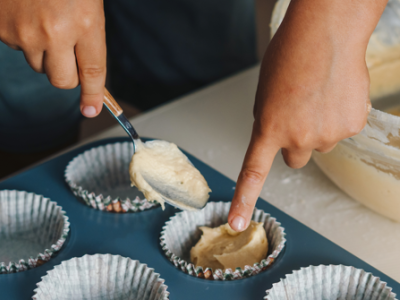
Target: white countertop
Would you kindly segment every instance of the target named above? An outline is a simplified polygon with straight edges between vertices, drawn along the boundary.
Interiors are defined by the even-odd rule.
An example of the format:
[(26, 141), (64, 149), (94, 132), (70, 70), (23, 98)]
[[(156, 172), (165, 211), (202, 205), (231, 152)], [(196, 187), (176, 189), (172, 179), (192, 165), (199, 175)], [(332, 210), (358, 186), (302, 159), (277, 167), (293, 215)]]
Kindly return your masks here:
[[(400, 282), (400, 225), (382, 217), (364, 207), (341, 192), (318, 168), (313, 162), (299, 170), (292, 170), (284, 164), (282, 157), (278, 154), (260, 196), (293, 217), (396, 280)], [(236, 181), (249, 140), (253, 121), (252, 111), (259, 69), (254, 67), (237, 75), (132, 119), (132, 123), (141, 136), (164, 139), (175, 143), (231, 179)], [(84, 142), (88, 142), (108, 137), (127, 136), (120, 126), (116, 126)]]

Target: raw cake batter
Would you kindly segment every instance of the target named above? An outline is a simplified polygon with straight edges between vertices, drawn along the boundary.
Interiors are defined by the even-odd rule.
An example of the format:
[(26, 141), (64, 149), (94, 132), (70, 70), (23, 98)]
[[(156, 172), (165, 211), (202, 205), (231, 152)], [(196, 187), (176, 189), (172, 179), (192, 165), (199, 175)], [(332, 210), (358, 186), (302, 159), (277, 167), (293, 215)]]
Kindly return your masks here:
[[(148, 181), (153, 181), (159, 183), (167, 190), (171, 190), (176, 195), (180, 195), (186, 199), (187, 203), (192, 203), (201, 204), (196, 206), (203, 206), (208, 201), (210, 189), (205, 179), (197, 169), (191, 164), (189, 160), (178, 148), (175, 144), (160, 140), (155, 140), (144, 143), (139, 140), (135, 140), (136, 151), (132, 158), (129, 169), (132, 186), (136, 186), (144, 195), (148, 201), (156, 201), (160, 203), (164, 210), (164, 200), (161, 194), (152, 188)], [(187, 206), (186, 208), (189, 210), (192, 208)]]
[(227, 223), (216, 228), (200, 227), (203, 233), (200, 240), (191, 250), (191, 260), (196, 266), (200, 266), (204, 268), (220, 269), (224, 270), (229, 268), (233, 270), (239, 267), (243, 269), (247, 265), (251, 266), (255, 263), (259, 262), (267, 256), (268, 248), (268, 242), (266, 237), (266, 233), (263, 226), (265, 224), (252, 221), (249, 226), (245, 231), (240, 233), (232, 230)]

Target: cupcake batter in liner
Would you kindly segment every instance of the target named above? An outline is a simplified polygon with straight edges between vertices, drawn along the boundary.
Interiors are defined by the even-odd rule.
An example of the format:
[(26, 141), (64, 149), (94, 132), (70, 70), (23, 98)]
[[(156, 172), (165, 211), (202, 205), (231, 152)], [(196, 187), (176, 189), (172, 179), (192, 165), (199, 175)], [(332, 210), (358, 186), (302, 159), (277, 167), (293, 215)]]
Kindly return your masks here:
[(263, 211), (258, 209), (254, 209), (252, 220), (258, 222), (263, 222), (267, 237), (269, 246), (267, 257), (258, 263), (251, 266), (247, 266), (243, 269), (239, 268), (222, 270), (221, 269), (213, 270), (209, 268), (195, 267), (190, 260), (190, 249), (199, 241), (201, 234), (200, 226), (205, 226), (213, 228), (226, 223), (231, 203), (227, 202), (209, 202), (203, 210), (193, 212), (185, 211), (178, 213), (169, 220), (163, 228), (160, 239), (162, 248), (166, 256), (177, 268), (186, 273), (195, 277), (211, 280), (237, 280), (255, 275), (265, 270), (270, 267), (282, 251), (286, 242), (284, 229), (276, 219)]

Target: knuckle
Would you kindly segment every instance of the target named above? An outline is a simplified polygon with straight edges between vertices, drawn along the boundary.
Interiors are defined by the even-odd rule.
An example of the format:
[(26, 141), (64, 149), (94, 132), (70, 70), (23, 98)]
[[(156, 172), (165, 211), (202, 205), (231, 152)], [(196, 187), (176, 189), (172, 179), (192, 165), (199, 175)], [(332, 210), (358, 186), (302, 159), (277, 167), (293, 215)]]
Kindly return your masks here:
[(86, 16), (81, 19), (81, 25), (84, 30), (90, 30), (94, 25), (94, 19), (90, 16)]
[(21, 47), (22, 48), (31, 48), (33, 43), (32, 42), (31, 34), (29, 34), (29, 31), (22, 29), (21, 28), (21, 32), (18, 33), (18, 43)]
[(102, 28), (104, 23), (105, 23), (104, 15), (102, 14), (86, 14), (81, 18), (80, 23), (80, 25), (84, 32), (89, 31), (90, 31), (95, 28), (101, 29)]
[(75, 82), (72, 81), (67, 79), (61, 78), (51, 78), (50, 81), (53, 86), (60, 89), (72, 89), (76, 87), (76, 86)]
[(102, 76), (105, 72), (105, 68), (94, 66), (92, 67), (85, 67), (81, 69), (80, 70), (81, 75), (83, 78), (84, 79), (96, 78)]
[(336, 142), (336, 139), (332, 138), (334, 137), (333, 134), (327, 132), (326, 134), (323, 134), (319, 136), (319, 147), (326, 147), (332, 145), (332, 143)]
[(247, 182), (255, 184), (258, 184), (263, 183), (264, 179), (265, 179), (265, 175), (261, 172), (257, 170), (251, 169), (244, 169), (241, 174), (242, 179)]
[(305, 146), (305, 142), (301, 138), (296, 136), (292, 140), (292, 148), (297, 149), (303, 149)]
[(352, 136), (356, 135), (362, 131), (366, 123), (366, 120), (362, 120), (350, 125), (348, 128), (348, 132), (350, 136)]
[(292, 145), (293, 148), (299, 150), (303, 149), (308, 148), (312, 141), (311, 135), (307, 132), (296, 132), (293, 136), (291, 141)]
[(55, 21), (57, 22), (51, 21), (47, 21), (42, 24), (42, 30), (47, 39), (51, 41), (52, 40), (55, 38), (59, 38), (62, 34), (66, 25), (62, 23)]
[(19, 17), (14, 20), (14, 26), (10, 27), (4, 27), (0, 34), (0, 40), (6, 44), (14, 49), (21, 49), (31, 47), (33, 42), (35, 41), (35, 37), (32, 33), (31, 27)]
[(362, 128), (361, 130), (360, 128), (356, 126), (353, 126), (349, 128), (348, 133), (349, 137), (350, 137), (354, 136), (361, 132)]

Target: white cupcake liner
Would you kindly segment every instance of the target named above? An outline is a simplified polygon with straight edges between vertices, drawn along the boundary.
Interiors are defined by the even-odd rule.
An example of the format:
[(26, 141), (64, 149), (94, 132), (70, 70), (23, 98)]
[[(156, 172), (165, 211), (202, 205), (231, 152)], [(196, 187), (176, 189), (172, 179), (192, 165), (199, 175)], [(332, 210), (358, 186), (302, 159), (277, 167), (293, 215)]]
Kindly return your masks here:
[(159, 204), (147, 201), (141, 192), (135, 187), (131, 187), (129, 172), (129, 166), (133, 153), (133, 144), (129, 142), (115, 143), (97, 147), (88, 150), (74, 158), (68, 165), (65, 171), (65, 179), (74, 194), (90, 207), (104, 211), (124, 213), (125, 212), (136, 212), (146, 210), (160, 205)]
[(351, 266), (337, 265), (321, 266), (310, 266), (293, 272), (277, 283), (273, 284), (272, 288), (266, 291), (267, 295), (263, 299), (270, 300), (365, 300), (394, 300), (396, 296), (386, 284), (377, 277), (361, 269), (357, 269)]
[(14, 273), (24, 271), (41, 265), (50, 260), (53, 255), (61, 249), (68, 235), (70, 229), (68, 219), (61, 207), (49, 199), (42, 196), (23, 191), (7, 190), (2, 190), (0, 193), (0, 274)]
[(245, 266), (244, 270), (240, 268), (223, 270), (219, 269), (215, 270), (209, 268), (203, 269), (201, 266), (196, 268), (194, 264), (190, 262), (190, 250), (199, 240), (201, 236), (200, 226), (217, 227), (227, 222), (228, 215), (231, 203), (225, 202), (209, 202), (203, 210), (193, 212), (185, 211), (178, 213), (169, 220), (163, 228), (160, 239), (162, 249), (169, 260), (179, 269), (186, 273), (196, 277), (212, 280), (237, 280), (255, 275), (265, 270), (270, 267), (281, 252), (284, 247), (286, 242), (284, 229), (276, 219), (263, 211), (258, 209), (254, 209), (252, 220), (258, 222), (263, 222), (269, 245), (268, 256), (260, 262), (250, 266)]
[(107, 300), (111, 299), (116, 300), (164, 300), (168, 299), (169, 293), (163, 279), (152, 269), (136, 260), (125, 258), (119, 255), (103, 254), (97, 254), (93, 255), (89, 255), (64, 261), (48, 272), (37, 285), (38, 286), (34, 291), (33, 300)]

